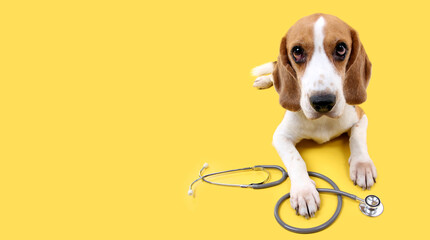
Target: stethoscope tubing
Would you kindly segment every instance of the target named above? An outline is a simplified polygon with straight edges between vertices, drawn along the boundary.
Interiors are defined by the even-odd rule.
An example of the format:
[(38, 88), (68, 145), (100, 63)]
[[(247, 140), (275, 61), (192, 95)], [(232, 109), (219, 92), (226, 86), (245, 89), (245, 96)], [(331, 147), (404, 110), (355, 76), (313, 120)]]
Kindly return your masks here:
[[(282, 167), (275, 165), (258, 165), (251, 167), (241, 168), (217, 172), (203, 175), (203, 171), (209, 166), (205, 163), (199, 174), (199, 178), (191, 183), (188, 194), (193, 195), (192, 186), (195, 182), (201, 180), (207, 182), (207, 183), (224, 186), (260, 189), (272, 187), (278, 185), (283, 182), (288, 178), (288, 174)], [(279, 211), (280, 207), (284, 201), (290, 198), (290, 193), (283, 195), (276, 203), (274, 211), (275, 218), (280, 225), (284, 228), (295, 233), (306, 234), (318, 232), (330, 226), (338, 217), (342, 208), (343, 203), (342, 196), (345, 196), (354, 200), (360, 201), (362, 204), (366, 202), (357, 196), (340, 190), (339, 188), (331, 179), (324, 175), (319, 173), (308, 171), (309, 176), (320, 178), (330, 184), (334, 189), (324, 188), (317, 188), (317, 192), (323, 192), (335, 194), (337, 195), (338, 203), (335, 212), (329, 220), (318, 226), (310, 228), (298, 228), (287, 224), (280, 218)], [(205, 178), (220, 174), (249, 170), (256, 170), (256, 169), (265, 171), (265, 169), (276, 169), (282, 172), (282, 177), (276, 181), (266, 183), (267, 179), (261, 183), (243, 184), (245, 185), (235, 184), (230, 184), (213, 182), (206, 179)], [(368, 216), (377, 216), (381, 214), (383, 210), (383, 208), (377, 210), (374, 214), (370, 214), (364, 210), (361, 211)], [(378, 199), (379, 203), (378, 204), (382, 205)]]

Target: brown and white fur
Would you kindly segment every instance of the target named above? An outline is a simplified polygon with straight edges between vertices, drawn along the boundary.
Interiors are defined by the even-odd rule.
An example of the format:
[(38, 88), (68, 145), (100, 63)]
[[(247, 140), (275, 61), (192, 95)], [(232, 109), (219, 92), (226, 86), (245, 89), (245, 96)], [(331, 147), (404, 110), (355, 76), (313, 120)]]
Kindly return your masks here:
[[(313, 180), (308, 175), (306, 165), (295, 146), (299, 142), (303, 139), (311, 139), (319, 143), (324, 143), (346, 132), (350, 133), (350, 145), (351, 155), (349, 159), (351, 180), (364, 189), (368, 189), (374, 185), (377, 174), (376, 169), (368, 153), (366, 139), (368, 120), (362, 109), (356, 105), (364, 102), (367, 98), (366, 90), (371, 74), (371, 64), (355, 30), (336, 17), (324, 14), (314, 14), (301, 19), (291, 27), (286, 35), (282, 38), (278, 62), (268, 63), (253, 69), (253, 75), (258, 76), (253, 86), (262, 89), (268, 88), (274, 85), (279, 95), (280, 104), (287, 110), (282, 121), (276, 130), (273, 137), (273, 144), (286, 167), (291, 179), (291, 196), (290, 203), (297, 213), (306, 217), (313, 216), (319, 207), (320, 199)], [(328, 112), (321, 113), (312, 107), (310, 97), (320, 94), (330, 94), (336, 97), (334, 105)], [(296, 63), (297, 59), (293, 55), (293, 49), (297, 46), (301, 46), (306, 62)], [(342, 60), (336, 59), (335, 52), (339, 43), (344, 44), (347, 48)]]

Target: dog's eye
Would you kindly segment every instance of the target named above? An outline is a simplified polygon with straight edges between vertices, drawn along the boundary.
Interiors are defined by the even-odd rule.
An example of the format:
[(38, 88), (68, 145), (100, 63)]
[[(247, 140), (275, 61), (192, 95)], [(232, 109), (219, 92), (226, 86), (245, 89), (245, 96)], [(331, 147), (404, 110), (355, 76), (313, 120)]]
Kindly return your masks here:
[(305, 62), (306, 58), (306, 56), (303, 48), (299, 46), (294, 46), (291, 51), (292, 55), (293, 58), (296, 63), (301, 63)]
[(342, 43), (337, 44), (334, 50), (334, 54), (333, 54), (335, 59), (340, 61), (344, 60), (347, 52), (347, 47), (345, 43), (344, 42), (340, 42)]

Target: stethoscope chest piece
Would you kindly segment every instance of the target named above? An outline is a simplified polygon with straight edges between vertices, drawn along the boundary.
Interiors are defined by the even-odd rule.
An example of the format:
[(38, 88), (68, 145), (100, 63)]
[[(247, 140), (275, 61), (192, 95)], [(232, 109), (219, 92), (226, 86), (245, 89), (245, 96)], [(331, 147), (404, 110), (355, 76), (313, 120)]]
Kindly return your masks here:
[(378, 197), (374, 195), (369, 195), (360, 203), (359, 207), (362, 213), (366, 215), (371, 217), (375, 217), (381, 215), (384, 209), (383, 205)]

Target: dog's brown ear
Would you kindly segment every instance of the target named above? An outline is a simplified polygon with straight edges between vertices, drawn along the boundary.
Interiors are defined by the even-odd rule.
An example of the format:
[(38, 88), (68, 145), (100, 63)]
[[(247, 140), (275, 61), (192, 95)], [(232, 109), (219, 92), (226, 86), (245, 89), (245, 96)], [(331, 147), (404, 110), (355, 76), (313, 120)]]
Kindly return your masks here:
[(297, 80), (296, 73), (292, 67), (290, 62), (288, 58), (288, 52), (286, 48), (286, 37), (283, 37), (280, 48), (280, 54), (278, 58), (277, 64), (275, 66), (273, 74), (274, 85), (279, 95), (279, 101), (282, 107), (288, 110), (292, 111), (296, 111), (300, 110), (300, 88)]
[(368, 85), (370, 79), (372, 66), (370, 62), (363, 46), (360, 40), (357, 32), (353, 29), (351, 29), (352, 44), (350, 57), (346, 67), (346, 72), (344, 84), (344, 91), (345, 99), (348, 104), (355, 105), (360, 104), (366, 101), (367, 96), (366, 89)]

